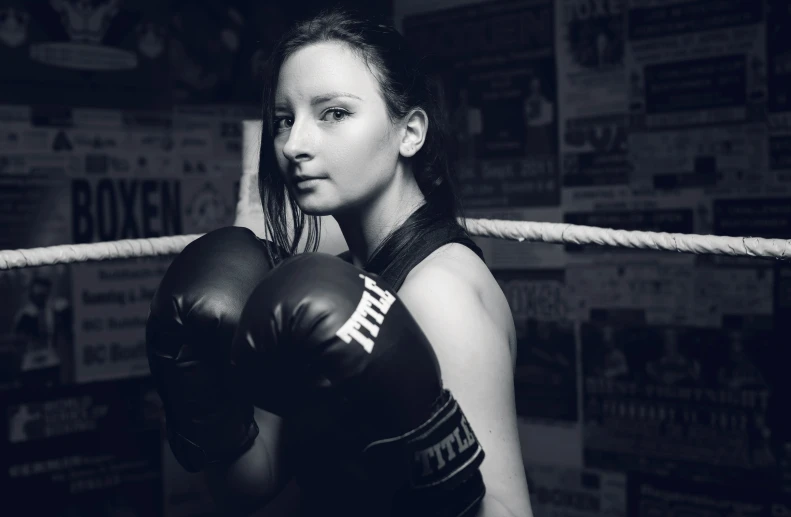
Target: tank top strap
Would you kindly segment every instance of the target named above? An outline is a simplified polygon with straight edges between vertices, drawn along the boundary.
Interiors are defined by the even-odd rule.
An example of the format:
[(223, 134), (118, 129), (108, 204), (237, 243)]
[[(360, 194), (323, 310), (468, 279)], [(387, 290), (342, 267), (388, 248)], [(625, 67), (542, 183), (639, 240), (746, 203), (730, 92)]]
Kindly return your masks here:
[(456, 221), (439, 221), (425, 231), (421, 232), (410, 245), (409, 248), (394, 255), (387, 252), (385, 248), (372, 257), (365, 269), (381, 277), (390, 284), (395, 291), (399, 290), (410, 271), (436, 250), (448, 243), (459, 243), (468, 247), (484, 260), (483, 254), (481, 250)]

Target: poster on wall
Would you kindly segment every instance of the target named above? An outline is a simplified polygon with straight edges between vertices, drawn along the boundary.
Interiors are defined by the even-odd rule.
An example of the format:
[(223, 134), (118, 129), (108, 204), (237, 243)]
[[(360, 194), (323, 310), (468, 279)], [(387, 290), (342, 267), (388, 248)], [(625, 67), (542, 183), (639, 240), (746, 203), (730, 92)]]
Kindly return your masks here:
[(705, 128), (680, 128), (659, 132), (630, 131), (629, 148), (634, 170), (635, 185), (641, 188), (652, 188), (665, 190), (682, 189), (697, 189), (711, 195), (718, 195), (734, 193), (754, 195), (765, 191), (765, 185), (770, 184), (771, 178), (767, 176), (767, 138), (765, 125), (761, 122), (754, 124), (725, 125)]
[(653, 188), (702, 189), (713, 192), (762, 188), (766, 183), (766, 109), (767, 95), (764, 3), (750, 0), (727, 2), (716, 1), (634, 0), (629, 3), (626, 54), (629, 118), (629, 152), (633, 167), (634, 184)]
[(769, 168), (774, 177), (775, 182), (786, 187), (791, 184), (791, 130), (772, 128), (772, 133), (769, 138), (768, 146), (769, 158)]
[(246, 1), (229, 3), (221, 0), (169, 0), (169, 29), (168, 33), (169, 61), (172, 84), (172, 97), (174, 104), (240, 104), (259, 105), (267, 58), (277, 40), (292, 20), (282, 7), (273, 2)]
[(95, 179), (77, 178), (71, 180), (71, 230), (74, 243), (105, 242), (127, 239), (153, 238), (175, 235), (202, 233), (234, 223), (237, 177), (214, 177), (182, 178), (146, 178), (132, 177)]
[(626, 88), (624, 58), (626, 35), (626, 0), (603, 2), (582, 2), (575, 0), (555, 1), (556, 40), (560, 168), (564, 196), (571, 189), (596, 187), (604, 188), (616, 185), (627, 185), (630, 179), (627, 149), (628, 140), (627, 135)]
[(739, 236), (749, 236), (780, 239), (786, 239), (791, 233), (791, 197), (773, 197), (771, 198), (736, 199), (718, 199), (713, 202), (713, 222), (714, 230), (718, 235)]
[(0, 234), (0, 249), (28, 248), (64, 244), (68, 242), (69, 200), (64, 194), (68, 186), (68, 170), (73, 164), (70, 156), (62, 152), (63, 144), (56, 136), (61, 125), (70, 122), (70, 117), (62, 117), (62, 110), (46, 110), (22, 106), (2, 106), (0, 110), (0, 226), (3, 230)]
[(118, 112), (117, 126), (112, 128), (102, 127), (87, 119), (80, 127), (62, 129), (59, 138), (70, 143), (70, 148), (66, 151), (77, 166), (71, 173), (70, 187), (72, 242), (80, 243), (156, 237), (205, 232), (215, 228), (233, 224), (238, 183), (241, 176), (241, 119), (249, 113), (239, 109), (196, 108), (176, 110), (172, 112)]
[(770, 489), (747, 488), (738, 483), (728, 485), (692, 482), (666, 477), (633, 474), (629, 476), (627, 483), (628, 516), (633, 517), (664, 517), (687, 516), (691, 517), (726, 516), (753, 517), (782, 517), (791, 515), (791, 499), (786, 495)]
[(89, 178), (73, 178), (70, 185), (72, 205), (71, 210), (72, 242), (77, 243), (103, 242), (130, 239), (150, 238), (183, 234), (183, 220), (181, 188), (181, 180), (169, 178), (139, 178), (135, 177)]
[(569, 265), (566, 272), (568, 304), (573, 312), (573, 318), (580, 321), (600, 320), (605, 314), (609, 319), (652, 324), (693, 324), (692, 309), (695, 302), (695, 271), (691, 266), (683, 264), (645, 263), (593, 263)]
[(73, 331), (74, 315), (74, 304), (71, 287), (71, 269), (65, 265), (0, 271), (0, 297), (3, 301), (4, 310), (0, 312), (0, 390), (47, 386), (52, 387), (74, 382), (74, 335)]
[(0, 17), (4, 21), (0, 33), (0, 60), (5, 64), (4, 83), (5, 102), (16, 104), (36, 104), (51, 103), (55, 84), (60, 104), (115, 108), (121, 107), (154, 108), (168, 106), (170, 102), (170, 84), (168, 52), (168, 2), (149, 0), (126, 2), (119, 0), (103, 0), (88, 2), (69, 0), (31, 2), (4, 0), (0, 5)]
[[(229, 2), (222, 0), (168, 0), (170, 19), (168, 38), (173, 103), (194, 105), (209, 104), (232, 104), (254, 106), (260, 105), (266, 62), (274, 46), (287, 28), (298, 18), (302, 18), (321, 7), (326, 7), (330, 4), (323, 0), (305, 0), (295, 3), (240, 0)], [(345, 0), (342, 5), (365, 12), (388, 14), (392, 11), (392, 2), (380, 0)]]
[(517, 358), (514, 376), (517, 414), (529, 421), (569, 424), (578, 422), (578, 409), (577, 356), (573, 322), (567, 305), (565, 280), (563, 270), (501, 270), (495, 272), (495, 278), (506, 296), (514, 319), (517, 341)]
[(767, 0), (767, 63), (768, 87), (767, 114), (769, 130), (769, 166), (775, 184), (791, 187), (791, 94), (788, 90), (788, 85), (791, 80), (791, 44), (786, 30), (791, 24), (791, 5), (785, 0)]
[(165, 256), (72, 265), (72, 284), (71, 289), (74, 299), (73, 317), (74, 339), (74, 380), (80, 383), (149, 375), (149, 368), (145, 345), (145, 328), (151, 300), (173, 257)]
[[(791, 264), (778, 261), (775, 265), (774, 308), (774, 319), (773, 326), (776, 340), (782, 343), (787, 341), (786, 337), (791, 330)], [(779, 463), (781, 467), (782, 487), (785, 492), (791, 494), (791, 420), (787, 419), (776, 423), (774, 436), (778, 444)], [(791, 347), (785, 345), (777, 359), (778, 364), (791, 364)], [(779, 388), (781, 393), (791, 393), (791, 378), (786, 375), (785, 382)]]
[(63, 195), (68, 189), (68, 180), (62, 176), (52, 176), (48, 173), (34, 172), (43, 165), (50, 170), (64, 170), (66, 165), (62, 159), (37, 159), (31, 156), (19, 154), (0, 156), (0, 224), (3, 230), (0, 236), (0, 249), (11, 249), (30, 248), (63, 244), (67, 243), (69, 214), (68, 198)]
[(791, 21), (791, 7), (786, 0), (767, 0), (767, 57), (768, 65), (766, 70), (768, 77), (768, 97), (767, 101), (768, 115), (771, 127), (783, 127), (788, 130), (791, 125), (791, 94), (787, 89), (788, 82), (791, 77), (791, 46), (786, 31)]
[(160, 515), (162, 506), (161, 437), (162, 407), (149, 379), (64, 387), (57, 391), (47, 390), (16, 392), (2, 397), (4, 411), (8, 416), (3, 434), (0, 477), (0, 483), (4, 488), (4, 504), (12, 516), (15, 508), (23, 509), (26, 515), (60, 515), (75, 517), (83, 515), (112, 516), (143, 516)]
[(572, 310), (573, 318), (582, 321), (597, 321), (642, 322), (652, 325), (680, 325), (693, 327), (716, 328), (731, 324), (748, 325), (763, 329), (772, 329), (774, 276), (772, 270), (765, 267), (697, 267), (687, 264), (645, 263), (597, 264), (573, 264), (566, 269), (568, 305)]
[(626, 514), (626, 477), (623, 473), (598, 471), (591, 469), (582, 469), (536, 464), (526, 464), (525, 469), (533, 513), (537, 517), (627, 517), (633, 514)]
[(404, 21), (404, 32), (414, 47), (428, 54), (430, 66), (441, 82), (443, 101), (448, 110), (458, 149), (460, 187), (468, 207), (496, 207), (557, 206), (560, 189), (557, 168), (557, 93), (555, 71), (553, 24), (553, 3), (546, 0), (513, 0), (478, 4), (407, 17)]
[(776, 363), (780, 345), (769, 331), (752, 328), (707, 328), (682, 325), (642, 325), (602, 316), (602, 320), (583, 324), (581, 330), (583, 381), (584, 460), (586, 467), (626, 470), (671, 476), (680, 480), (693, 480), (779, 488), (783, 475), (781, 441), (777, 435), (788, 403), (783, 387), (782, 373)]

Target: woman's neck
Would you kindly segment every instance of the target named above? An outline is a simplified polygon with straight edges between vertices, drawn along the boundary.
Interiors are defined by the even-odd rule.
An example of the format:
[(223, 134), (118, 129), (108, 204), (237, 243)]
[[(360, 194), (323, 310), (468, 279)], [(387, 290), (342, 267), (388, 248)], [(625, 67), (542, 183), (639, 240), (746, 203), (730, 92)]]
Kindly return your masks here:
[(389, 234), (403, 224), (415, 210), (424, 203), (425, 199), (411, 173), (399, 176), (404, 180), (397, 181), (390, 185), (373, 201), (362, 207), (343, 214), (338, 214), (334, 216), (346, 241), (354, 264), (361, 267), (370, 259), (371, 255)]

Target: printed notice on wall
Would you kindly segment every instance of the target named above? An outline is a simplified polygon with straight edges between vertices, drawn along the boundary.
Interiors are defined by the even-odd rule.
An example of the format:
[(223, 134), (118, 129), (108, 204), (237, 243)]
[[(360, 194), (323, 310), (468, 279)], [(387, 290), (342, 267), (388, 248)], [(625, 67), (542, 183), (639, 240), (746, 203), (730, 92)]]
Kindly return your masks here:
[(0, 59), (4, 64), (4, 87), (7, 97), (14, 103), (45, 104), (44, 100), (53, 98), (53, 84), (62, 105), (112, 106), (131, 105), (147, 107), (164, 106), (170, 101), (170, 56), (168, 52), (169, 3), (152, 0), (85, 2), (52, 0), (47, 2), (4, 2), (2, 11), (3, 27), (0, 48)]
[(561, 154), (560, 169), (564, 189), (586, 187), (601, 187), (629, 184), (629, 174), (626, 101), (626, 85), (624, 63), (627, 0), (600, 2), (571, 0), (555, 1), (556, 47), (558, 79), (559, 150)]
[(758, 489), (745, 487), (742, 483), (720, 484), (693, 482), (667, 477), (634, 474), (629, 476), (627, 484), (628, 515), (632, 517), (719, 516), (758, 517), (785, 517), (791, 515), (791, 500), (789, 496), (767, 487)]
[(626, 61), (630, 121), (629, 152), (633, 164), (634, 184), (659, 188), (702, 188), (722, 190), (759, 187), (765, 184), (766, 101), (767, 97), (764, 4), (753, 0), (738, 0), (723, 2), (716, 0), (635, 0), (629, 3)]
[(545, 0), (514, 0), (482, 3), (408, 17), (404, 21), (405, 33), (415, 47), (430, 49), (431, 65), (442, 84), (442, 94), (450, 115), (452, 128), (458, 147), (460, 189), (468, 207), (502, 208), (558, 205), (560, 189), (557, 168), (557, 96), (554, 48), (553, 2)]
[(515, 370), (515, 381), (517, 413), (528, 420), (555, 423), (573, 423), (578, 421), (578, 409), (577, 356), (573, 324), (567, 303), (566, 286), (563, 270), (503, 270), (495, 272), (495, 277), (507, 298), (515, 322), (517, 342), (517, 362)]
[(736, 316), (751, 317), (756, 320), (771, 321), (773, 306), (773, 275), (764, 268), (737, 268), (695, 267), (691, 265), (625, 263), (621, 264), (582, 264), (569, 266), (566, 272), (569, 306), (575, 311), (574, 318), (589, 322), (600, 319), (602, 314), (616, 314), (630, 321), (651, 324), (672, 324), (713, 328), (719, 327)]
[(788, 34), (788, 28), (791, 24), (791, 4), (786, 0), (767, 0), (767, 53), (768, 93), (767, 114), (769, 130), (769, 165), (773, 181), (781, 185), (791, 187), (791, 93), (788, 88), (791, 81), (791, 39)]
[(4, 504), (14, 516), (13, 508), (24, 508), (24, 515), (61, 515), (70, 517), (81, 515), (160, 515), (162, 506), (161, 434), (162, 406), (149, 378), (67, 386), (57, 390), (28, 390), (2, 396), (2, 407), (8, 416), (0, 449), (4, 467), (0, 473), (0, 484), (4, 489)]
[(586, 466), (607, 469), (629, 470), (674, 476), (679, 479), (741, 484), (758, 487), (780, 486), (782, 475), (780, 444), (772, 432), (784, 418), (783, 373), (776, 363), (779, 345), (770, 332), (755, 329), (729, 328), (712, 329), (674, 325), (651, 325), (624, 323), (611, 315), (600, 315), (600, 321), (583, 324), (581, 332), (583, 375), (584, 460)]
[(74, 381), (73, 332), (74, 308), (71, 286), (71, 269), (67, 264), (34, 268), (14, 269), (0, 272), (0, 297), (3, 301), (3, 309), (0, 313), (0, 390), (36, 387), (51, 387), (69, 383)]
[(102, 380), (147, 375), (149, 370), (145, 347), (145, 327), (151, 299), (173, 257), (154, 257), (152, 258), (84, 264), (75, 264), (72, 270), (74, 305), (75, 352), (75, 380), (80, 383)]
[(525, 468), (530, 495), (532, 509), (536, 517), (625, 517), (632, 514), (626, 514), (626, 478), (624, 474), (616, 472), (607, 472), (590, 469), (577, 469), (546, 465), (527, 464)]

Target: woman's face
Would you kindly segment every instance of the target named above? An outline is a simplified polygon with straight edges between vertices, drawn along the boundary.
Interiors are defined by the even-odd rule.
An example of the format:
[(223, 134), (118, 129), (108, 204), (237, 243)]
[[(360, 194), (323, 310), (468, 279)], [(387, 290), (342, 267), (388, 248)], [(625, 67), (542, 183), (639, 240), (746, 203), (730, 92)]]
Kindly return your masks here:
[(324, 42), (302, 48), (285, 61), (280, 71), (275, 97), (274, 146), (279, 168), (294, 200), (307, 215), (331, 215), (361, 207), (373, 199), (389, 185), (394, 176), (399, 157), (400, 133), (390, 120), (377, 81), (361, 59), (342, 43)]

